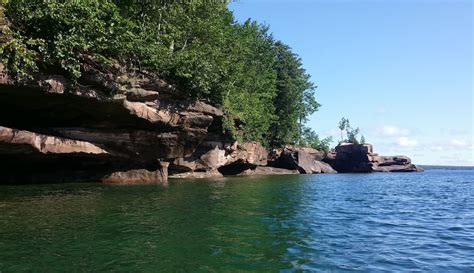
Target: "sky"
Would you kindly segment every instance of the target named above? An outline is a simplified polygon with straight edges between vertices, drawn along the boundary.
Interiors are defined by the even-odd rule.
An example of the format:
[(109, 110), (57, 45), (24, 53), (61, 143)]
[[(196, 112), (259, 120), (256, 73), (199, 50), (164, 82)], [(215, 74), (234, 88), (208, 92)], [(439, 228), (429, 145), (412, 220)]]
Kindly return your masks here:
[(417, 164), (474, 166), (473, 108), (473, 3), (469, 0), (451, 0), (447, 1), (427, 0), (316, 0), (311, 1), (257, 0), (241, 0), (231, 3), (230, 7), (237, 21), (242, 22), (249, 18), (268, 25), (275, 38), (287, 44), (301, 57), (305, 69), (311, 76), (311, 80), (317, 85), (316, 98), (323, 106), (310, 117), (308, 125), (322, 136), (334, 136), (333, 146), (341, 138), (337, 125), (342, 116), (348, 118), (353, 127), (359, 127), (367, 142), (373, 144), (375, 152), (384, 155), (407, 155)]

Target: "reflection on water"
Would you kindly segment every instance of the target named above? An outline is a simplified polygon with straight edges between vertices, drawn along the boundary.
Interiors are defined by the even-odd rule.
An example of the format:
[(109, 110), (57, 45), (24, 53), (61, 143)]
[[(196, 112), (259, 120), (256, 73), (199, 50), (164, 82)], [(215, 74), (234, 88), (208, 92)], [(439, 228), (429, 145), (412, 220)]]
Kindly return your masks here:
[(220, 272), (241, 270), (270, 272), (302, 270), (315, 271), (403, 271), (418, 270), (427, 271), (474, 271), (474, 200), (474, 171), (433, 171), (417, 174), (393, 174), (278, 176), (173, 182), (167, 189), (157, 186), (119, 186), (92, 184), (71, 184), (0, 187), (0, 272), (37, 271), (107, 271)]

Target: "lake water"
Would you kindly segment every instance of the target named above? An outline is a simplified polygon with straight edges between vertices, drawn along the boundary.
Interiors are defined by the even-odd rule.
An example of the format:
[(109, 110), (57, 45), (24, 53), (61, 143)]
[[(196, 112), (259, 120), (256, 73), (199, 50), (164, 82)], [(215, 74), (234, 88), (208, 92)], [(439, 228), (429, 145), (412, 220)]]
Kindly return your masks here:
[(227, 178), (214, 180), (172, 181), (169, 187), (151, 186), (119, 186), (95, 184), (73, 184), (6, 186), (0, 186), (0, 272), (203, 272), (292, 272), (296, 271), (349, 272), (355, 271), (366, 272), (403, 271), (418, 272), (474, 272), (474, 170), (444, 170), (440, 169), (417, 173), (392, 173), (280, 176), (241, 178)]

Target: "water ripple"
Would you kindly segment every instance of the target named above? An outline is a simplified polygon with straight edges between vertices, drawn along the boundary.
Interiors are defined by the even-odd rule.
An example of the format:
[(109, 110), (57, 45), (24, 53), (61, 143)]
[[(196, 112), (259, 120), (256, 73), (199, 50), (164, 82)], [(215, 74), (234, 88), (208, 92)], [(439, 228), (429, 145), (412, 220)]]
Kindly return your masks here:
[(152, 186), (120, 187), (92, 184), (79, 184), (2, 187), (0, 193), (0, 272), (37, 271), (113, 271), (154, 272), (158, 270), (166, 272), (233, 272), (237, 271), (268, 272), (322, 271), (329, 272), (474, 272), (474, 171), (434, 170), (419, 174), (351, 174), (288, 176), (249, 178), (230, 178), (215, 180), (201, 180), (194, 183), (176, 182), (165, 188)]

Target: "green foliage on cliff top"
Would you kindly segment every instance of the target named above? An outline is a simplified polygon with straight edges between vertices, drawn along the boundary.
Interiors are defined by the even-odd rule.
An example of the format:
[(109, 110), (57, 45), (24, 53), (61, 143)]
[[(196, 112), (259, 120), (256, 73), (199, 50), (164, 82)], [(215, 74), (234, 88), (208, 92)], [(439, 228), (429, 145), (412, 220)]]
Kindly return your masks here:
[[(356, 144), (365, 144), (365, 137), (362, 135), (360, 139), (360, 142), (357, 138), (358, 135), (360, 131), (359, 127), (355, 128), (351, 127), (349, 119), (342, 117), (338, 125), (339, 130), (340, 128), (341, 134), (341, 139), (340, 143), (345, 142)], [(343, 138), (343, 134), (344, 130), (346, 132), (347, 138), (345, 139)]]
[(310, 114), (317, 110), (319, 106), (314, 97), (314, 86), (302, 66), (301, 60), (287, 45), (274, 39), (266, 27), (250, 20), (243, 23), (236, 23), (226, 1), (193, 0), (189, 1), (156, 0), (142, 1), (104, 0), (48, 1), (44, 0), (2, 0), (6, 15), (11, 24), (12, 39), (0, 47), (0, 62), (6, 64), (10, 73), (21, 80), (40, 68), (64, 74), (75, 80), (80, 80), (83, 57), (89, 55), (105, 61), (114, 59), (131, 68), (149, 70), (178, 85), (191, 98), (205, 99), (222, 108), (226, 114), (224, 129), (240, 140), (255, 140), (273, 144), (300, 143), (303, 137), (303, 125)]

